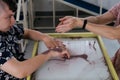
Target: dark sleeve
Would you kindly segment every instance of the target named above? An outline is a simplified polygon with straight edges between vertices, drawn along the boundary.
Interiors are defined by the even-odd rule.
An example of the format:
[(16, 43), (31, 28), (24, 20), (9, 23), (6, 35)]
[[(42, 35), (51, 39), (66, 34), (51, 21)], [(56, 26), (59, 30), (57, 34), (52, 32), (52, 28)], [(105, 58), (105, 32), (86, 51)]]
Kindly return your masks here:
[(23, 37), (24, 33), (24, 29), (23, 26), (15, 25), (14, 27), (15, 31), (15, 35), (16, 34), (18, 39), (24, 38)]
[(13, 56), (10, 52), (5, 51), (7, 52), (0, 52), (0, 66), (1, 66), (10, 59), (14, 57)]

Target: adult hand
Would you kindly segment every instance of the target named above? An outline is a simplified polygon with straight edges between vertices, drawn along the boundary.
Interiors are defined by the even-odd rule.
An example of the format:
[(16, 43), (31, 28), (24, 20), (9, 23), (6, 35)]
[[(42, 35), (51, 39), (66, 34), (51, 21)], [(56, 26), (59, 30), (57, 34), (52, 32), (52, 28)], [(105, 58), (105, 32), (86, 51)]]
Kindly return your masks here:
[(78, 26), (78, 23), (79, 19), (77, 17), (67, 16), (58, 20), (60, 20), (60, 22), (56, 28), (56, 32), (60, 32), (63, 33), (69, 31)]
[(68, 50), (66, 49), (65, 49), (61, 51), (60, 51), (56, 49), (57, 50), (52, 50), (51, 55), (52, 53), (52, 57), (59, 57), (66, 58), (70, 58), (70, 54)]
[(59, 57), (66, 58), (70, 58), (70, 54), (68, 50), (64, 47), (59, 47), (57, 48), (51, 49), (44, 52), (43, 54), (50, 54), (52, 58), (53, 57)]
[(44, 34), (43, 41), (47, 47), (48, 49), (52, 49), (60, 46), (66, 46), (62, 43), (63, 42), (50, 36), (46, 34)]

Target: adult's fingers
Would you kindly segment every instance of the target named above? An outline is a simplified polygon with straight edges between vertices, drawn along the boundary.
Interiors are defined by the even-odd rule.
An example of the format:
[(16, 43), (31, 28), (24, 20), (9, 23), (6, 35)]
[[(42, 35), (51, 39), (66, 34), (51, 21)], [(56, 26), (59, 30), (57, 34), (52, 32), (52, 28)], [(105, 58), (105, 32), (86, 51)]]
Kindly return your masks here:
[(61, 21), (63, 21), (72, 17), (73, 16), (65, 16), (65, 17), (58, 19)]
[(61, 40), (57, 39), (56, 40), (56, 41), (58, 45), (58, 47), (62, 47), (61, 48), (65, 47), (65, 46)]
[(62, 46), (63, 45), (62, 41), (61, 41), (57, 39), (53, 38), (51, 41), (50, 40), (48, 45), (49, 47), (47, 48), (51, 49)]
[(62, 52), (62, 57), (65, 58), (70, 58), (70, 53), (66, 48), (66, 50)]
[(55, 31), (59, 33), (65, 32), (64, 29), (65, 31), (64, 27), (65, 29), (65, 25), (61, 25), (55, 28), (57, 29)]
[(62, 20), (58, 25), (58, 26), (63, 24)]

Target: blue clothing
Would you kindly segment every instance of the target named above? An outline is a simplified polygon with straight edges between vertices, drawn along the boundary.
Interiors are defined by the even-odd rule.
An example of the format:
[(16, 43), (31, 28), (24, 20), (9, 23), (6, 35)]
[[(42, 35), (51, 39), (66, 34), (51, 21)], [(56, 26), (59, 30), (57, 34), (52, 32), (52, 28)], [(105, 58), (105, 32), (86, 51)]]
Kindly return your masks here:
[[(24, 31), (23, 27), (16, 25), (14, 25), (9, 31), (5, 32), (0, 32), (0, 66), (1, 66), (5, 63), (10, 59), (14, 57), (15, 58), (18, 60), (20, 59), (21, 54), (19, 41), (22, 39), (24, 32)], [(17, 78), (16, 78), (13, 76), (1, 70), (0, 71), (0, 80), (21, 80)], [(23, 78), (22, 80), (24, 80)]]

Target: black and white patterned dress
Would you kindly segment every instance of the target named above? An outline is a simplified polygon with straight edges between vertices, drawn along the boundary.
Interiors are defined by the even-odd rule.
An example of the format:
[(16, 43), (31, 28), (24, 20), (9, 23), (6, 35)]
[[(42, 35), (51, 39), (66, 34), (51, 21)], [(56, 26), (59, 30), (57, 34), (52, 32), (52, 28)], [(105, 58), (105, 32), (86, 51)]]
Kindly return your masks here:
[[(15, 25), (8, 31), (6, 32), (0, 32), (0, 66), (1, 66), (6, 62), (13, 57), (15, 57), (18, 61), (20, 58), (21, 54), (20, 50), (19, 41), (21, 40), (24, 33), (24, 31), (23, 27)], [(0, 80), (23, 80), (25, 79), (20, 79), (16, 78), (13, 76), (1, 70), (0, 71)]]

